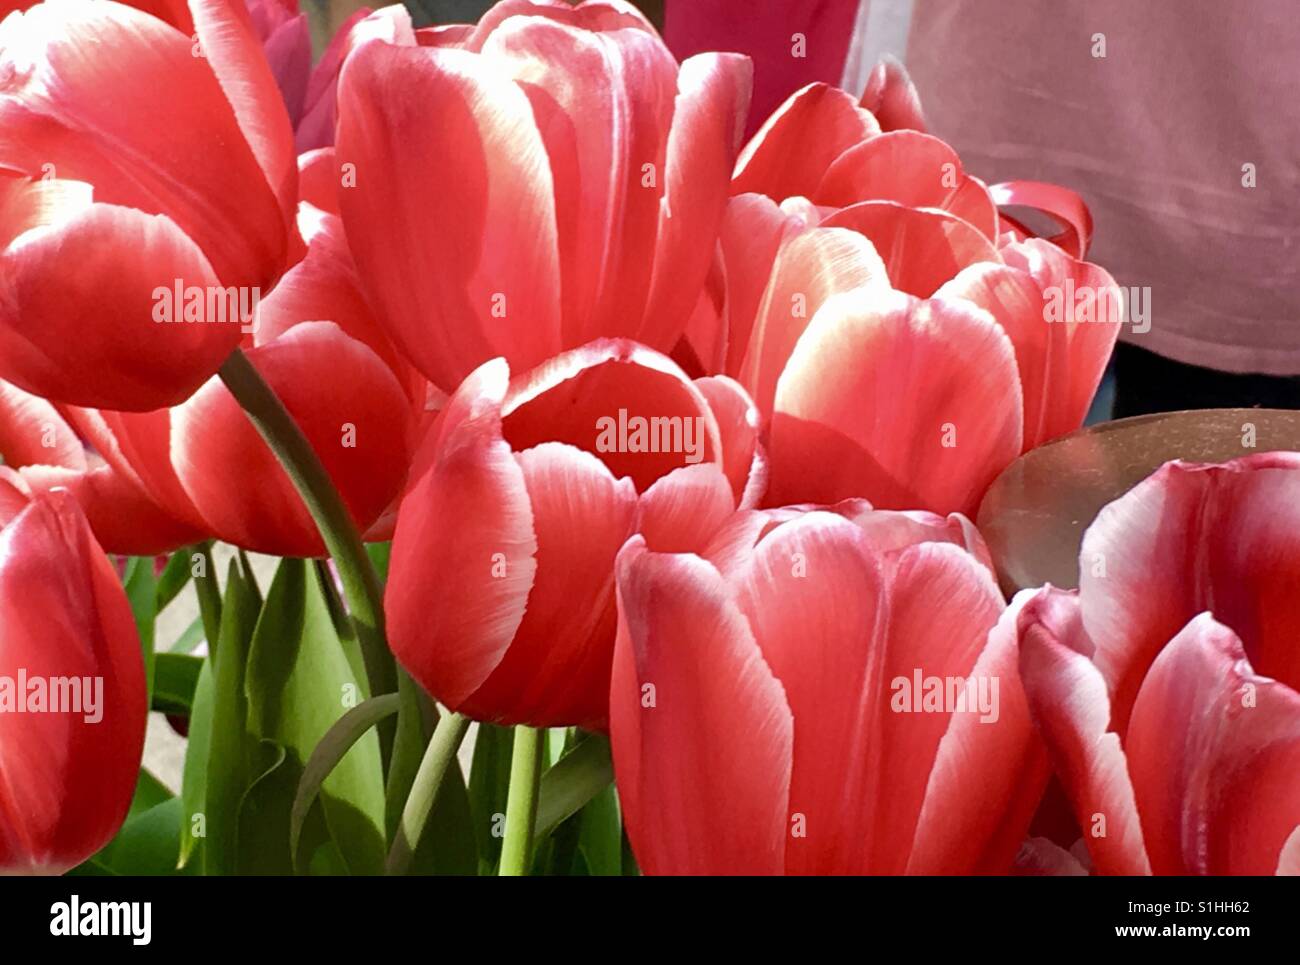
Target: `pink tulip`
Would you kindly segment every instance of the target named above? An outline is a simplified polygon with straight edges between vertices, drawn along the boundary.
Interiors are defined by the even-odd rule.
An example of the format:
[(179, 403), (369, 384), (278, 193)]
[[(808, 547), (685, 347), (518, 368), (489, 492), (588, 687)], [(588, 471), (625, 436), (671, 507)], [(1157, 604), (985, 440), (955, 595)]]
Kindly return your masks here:
[[(1171, 462), (1101, 512), (1082, 540), (1080, 589), (1069, 593), (1045, 587), (1026, 604), (1019, 619), (1020, 667), (1032, 712), (1083, 838), (1075, 849), (1098, 874), (1296, 874), (1300, 869), (1300, 652), (1295, 645), (1300, 624), (1300, 456), (1292, 452), (1251, 456), (1217, 466)], [(1072, 841), (1038, 841), (1035, 846), (1056, 869), (1070, 864), (1059, 856)]]
[(677, 63), (647, 21), (629, 3), (594, 0), (575, 7), (553, 0), (507, 0), (490, 9), (473, 29), (420, 34), (417, 47), (371, 40), (358, 46), (344, 65), (339, 86), (338, 162), (355, 176), (341, 191), (341, 211), (366, 291), (391, 337), (436, 387), (449, 392), (484, 361), (500, 356), (521, 371), (601, 336), (625, 336), (669, 352), (683, 333), (709, 268), (749, 92), (749, 61), (737, 55), (705, 54)]
[(761, 489), (763, 463), (756, 445), (757, 415), (740, 386), (723, 376), (690, 381), (669, 359), (634, 342), (601, 339), (511, 379), (505, 361), (487, 362), (460, 385), (419, 450), (398, 517), (385, 602), (391, 648), (412, 676), (445, 705), (479, 719), (544, 726), (605, 725), (614, 634), (614, 558), (634, 532), (664, 552), (701, 546), (738, 505), (752, 505)]
[[(1083, 203), (1064, 188), (1021, 182), (990, 189), (963, 170), (953, 149), (923, 131), (914, 91), (899, 65), (884, 64), (873, 73), (865, 100), (890, 112), (890, 131), (845, 92), (821, 83), (802, 88), (774, 113), (741, 153), (711, 275), (675, 357), (695, 371), (728, 373), (744, 384), (762, 413), (773, 470), (765, 504), (826, 503), (863, 495), (879, 507), (973, 514), (991, 481), (1018, 455), (1081, 426), (1123, 321), (1121, 292), (1106, 272), (1067, 253), (1085, 249), (1091, 230)], [(1042, 208), (1067, 227), (1055, 244), (1032, 237), (998, 211), (993, 199)]]
[(212, 374), (240, 341), (239, 320), (209, 316), (189, 321), (159, 298), (176, 288), (210, 295), (269, 291), (295, 247), (296, 168), (290, 126), (271, 74), (243, 9), (228, 0), (191, 0), (194, 37), (143, 12), (111, 2), (52, 0), (0, 23), (0, 77), (6, 78), (0, 120), (0, 376), (32, 393), (71, 404), (141, 411), (181, 402)]
[(124, 820), (132, 800), (143, 747), (147, 710), (144, 672), (139, 639), (128, 601), (115, 571), (96, 542), (74, 500), (66, 493), (40, 494), (27, 503), (22, 480), (10, 470), (0, 468), (0, 776), (0, 874), (61, 873), (84, 861), (107, 844)]
[(1034, 735), (1016, 669), (1015, 608), (1007, 609), (987, 568), (973, 552), (983, 548), (967, 521), (922, 514), (879, 513), (857, 500), (831, 508), (738, 513), (700, 555), (659, 551), (637, 536), (621, 551), (617, 566), (619, 625), (610, 698), (610, 728), (616, 778), (628, 833), (641, 868), (650, 874), (995, 873), (1009, 869), (1046, 781), (1046, 760)]

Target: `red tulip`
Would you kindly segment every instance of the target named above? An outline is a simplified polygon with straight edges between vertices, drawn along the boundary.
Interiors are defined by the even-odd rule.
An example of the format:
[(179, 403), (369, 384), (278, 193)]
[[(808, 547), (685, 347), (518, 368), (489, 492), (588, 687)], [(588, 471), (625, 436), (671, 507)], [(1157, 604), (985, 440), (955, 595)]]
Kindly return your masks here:
[[(65, 403), (140, 411), (180, 402), (212, 374), (240, 340), (239, 308), (256, 290), (269, 292), (295, 242), (296, 169), (288, 117), (244, 11), (227, 0), (191, 0), (195, 38), (144, 12), (103, 0), (57, 0), (8, 17), (0, 26), (0, 76), (7, 77), (0, 120), (0, 376), (38, 395)], [(196, 308), (190, 321), (181, 305), (168, 305), (175, 290)]]
[(341, 192), (341, 209), (363, 282), (384, 327), (420, 370), (440, 389), (450, 391), (481, 363), (500, 355), (519, 371), (602, 336), (626, 336), (668, 352), (682, 335), (708, 271), (749, 91), (749, 61), (737, 55), (705, 53), (678, 66), (649, 23), (628, 3), (593, 0), (575, 7), (559, 2), (507, 0), (488, 11), (474, 29), (420, 36), (421, 47), (365, 42), (348, 58), (340, 78), (337, 159), (354, 173), (354, 184)]
[(75, 501), (63, 492), (38, 495), (22, 509), (13, 497), (23, 484), (7, 469), (0, 479), (0, 775), (0, 873), (63, 873), (106, 845), (126, 817), (133, 795), (144, 742), (147, 707), (140, 643), (128, 601), (114, 569), (94, 539)]
[(610, 699), (610, 728), (616, 779), (628, 833), (641, 868), (649, 874), (821, 873), (994, 873), (1009, 869), (1046, 781), (1046, 761), (1034, 736), (1016, 670), (1015, 609), (1007, 610), (987, 568), (962, 547), (970, 526), (923, 515), (900, 531), (896, 513), (882, 523), (861, 503), (829, 511), (740, 513), (702, 555), (656, 551), (638, 536), (623, 549), (617, 563), (619, 623)]
[[(307, 231), (310, 241), (306, 257), (291, 269), (259, 307), (248, 357), (281, 400), (321, 460), (359, 529), (373, 538), (387, 538), (392, 522), (383, 518), (400, 491), (406, 473), (417, 416), (424, 402), (423, 388), (376, 325), (358, 289), (338, 218), (319, 214)], [(288, 476), (224, 384), (214, 377), (180, 407), (147, 413), (71, 410), (68, 418), (116, 470), (138, 479), (151, 499), (173, 516), (225, 541), (253, 550), (277, 555), (321, 556), (325, 549), (313, 520)]]
[(39, 493), (61, 488), (69, 491), (84, 511), (97, 541), (109, 552), (130, 555), (152, 555), (165, 552), (204, 538), (204, 530), (169, 514), (150, 495), (138, 476), (125, 465), (114, 466), (86, 444), (59, 408), (8, 383), (0, 382), (0, 459), (19, 474), (25, 486)]
[[(1171, 462), (1101, 512), (1082, 540), (1080, 590), (1068, 593), (1045, 587), (1025, 607), (1019, 619), (1021, 671), (1034, 717), (1076, 818), (1092, 870), (1108, 874), (1264, 874), (1300, 872), (1300, 652), (1295, 645), (1300, 626), (1300, 455), (1274, 452), (1217, 465)], [(1052, 842), (1038, 841), (1040, 853), (1061, 852)]]
[(752, 505), (762, 485), (762, 458), (756, 447), (757, 415), (742, 390), (725, 376), (692, 382), (666, 357), (632, 342), (604, 339), (558, 357), (512, 380), (502, 359), (481, 366), (458, 389), (422, 444), (398, 516), (385, 603), (392, 650), (413, 677), (446, 705), (479, 719), (544, 726), (604, 726), (614, 628), (613, 565), (617, 551), (634, 532), (664, 551), (700, 546), (739, 504)]

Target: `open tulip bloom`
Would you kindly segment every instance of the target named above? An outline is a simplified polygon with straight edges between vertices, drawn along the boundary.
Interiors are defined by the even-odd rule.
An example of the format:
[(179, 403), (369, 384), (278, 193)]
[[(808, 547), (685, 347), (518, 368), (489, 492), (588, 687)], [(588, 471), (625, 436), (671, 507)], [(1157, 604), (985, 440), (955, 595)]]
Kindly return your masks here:
[[(727, 51), (677, 57), (642, 13), (625, 0), (502, 0), (473, 25), (416, 26), (402, 6), (356, 12), (313, 61), (306, 17), (293, 0), (0, 0), (0, 340), (0, 873), (225, 874), (1300, 874), (1300, 456), (1279, 451), (1212, 466), (1172, 461), (1103, 509), (1082, 538), (1079, 589), (1000, 590), (993, 556), (972, 520), (994, 480), (1022, 455), (1081, 428), (1124, 321), (1120, 287), (1086, 256), (1093, 229), (1086, 205), (1067, 188), (1028, 181), (986, 185), (926, 125), (917, 92), (896, 60), (877, 65), (862, 91), (809, 82), (751, 121), (750, 92), (781, 87), (773, 67)], [(161, 738), (186, 739), (184, 768), (159, 773), (143, 746), (151, 710)]]

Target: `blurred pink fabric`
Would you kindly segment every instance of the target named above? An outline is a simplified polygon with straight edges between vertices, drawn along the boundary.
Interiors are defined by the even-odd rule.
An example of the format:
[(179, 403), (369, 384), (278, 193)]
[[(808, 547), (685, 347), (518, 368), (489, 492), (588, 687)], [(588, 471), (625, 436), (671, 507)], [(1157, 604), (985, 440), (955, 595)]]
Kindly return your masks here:
[[(1020, 178), (1057, 182), (1079, 191), (1091, 207), (1096, 229), (1090, 259), (1107, 268), (1121, 285), (1151, 287), (1151, 328), (1141, 335), (1126, 327), (1125, 340), (1185, 363), (1231, 371), (1289, 375), (1300, 373), (1300, 4), (1293, 0), (1226, 3), (1221, 0), (1091, 0), (1087, 4), (1042, 0), (915, 0), (905, 63), (920, 93), (931, 130), (957, 147), (969, 172), (991, 181)], [(1256, 187), (1243, 187), (1243, 164), (1254, 164)], [(1105, 57), (1093, 57), (1096, 33), (1105, 37)]]
[[(664, 39), (679, 60), (703, 51), (735, 51), (749, 55), (755, 62), (753, 97), (746, 132), (747, 138), (791, 92), (815, 80), (840, 85), (860, 0), (667, 0), (665, 7)], [(804, 42), (796, 52), (795, 34), (803, 34)]]

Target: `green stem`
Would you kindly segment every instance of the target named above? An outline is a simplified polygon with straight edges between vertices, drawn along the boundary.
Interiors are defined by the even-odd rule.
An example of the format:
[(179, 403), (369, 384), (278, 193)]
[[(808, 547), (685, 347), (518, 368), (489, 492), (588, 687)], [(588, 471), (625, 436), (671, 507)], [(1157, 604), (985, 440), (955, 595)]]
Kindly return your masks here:
[(456, 755), (470, 722), (469, 718), (446, 711), (440, 719), (423, 757), (407, 798), (386, 864), (386, 873), (390, 875), (405, 874), (417, 849), (423, 829), (436, 801), (443, 779)]
[(307, 507), (340, 574), (362, 652), (372, 697), (396, 691), (395, 665), (386, 645), (381, 583), (352, 518), (314, 450), (291, 415), (244, 354), (237, 348), (219, 370), (219, 375), (284, 468)]
[(501, 876), (521, 876), (529, 873), (541, 777), (542, 748), (546, 733), (546, 729), (517, 726), (514, 736), (504, 835), (499, 872)]

